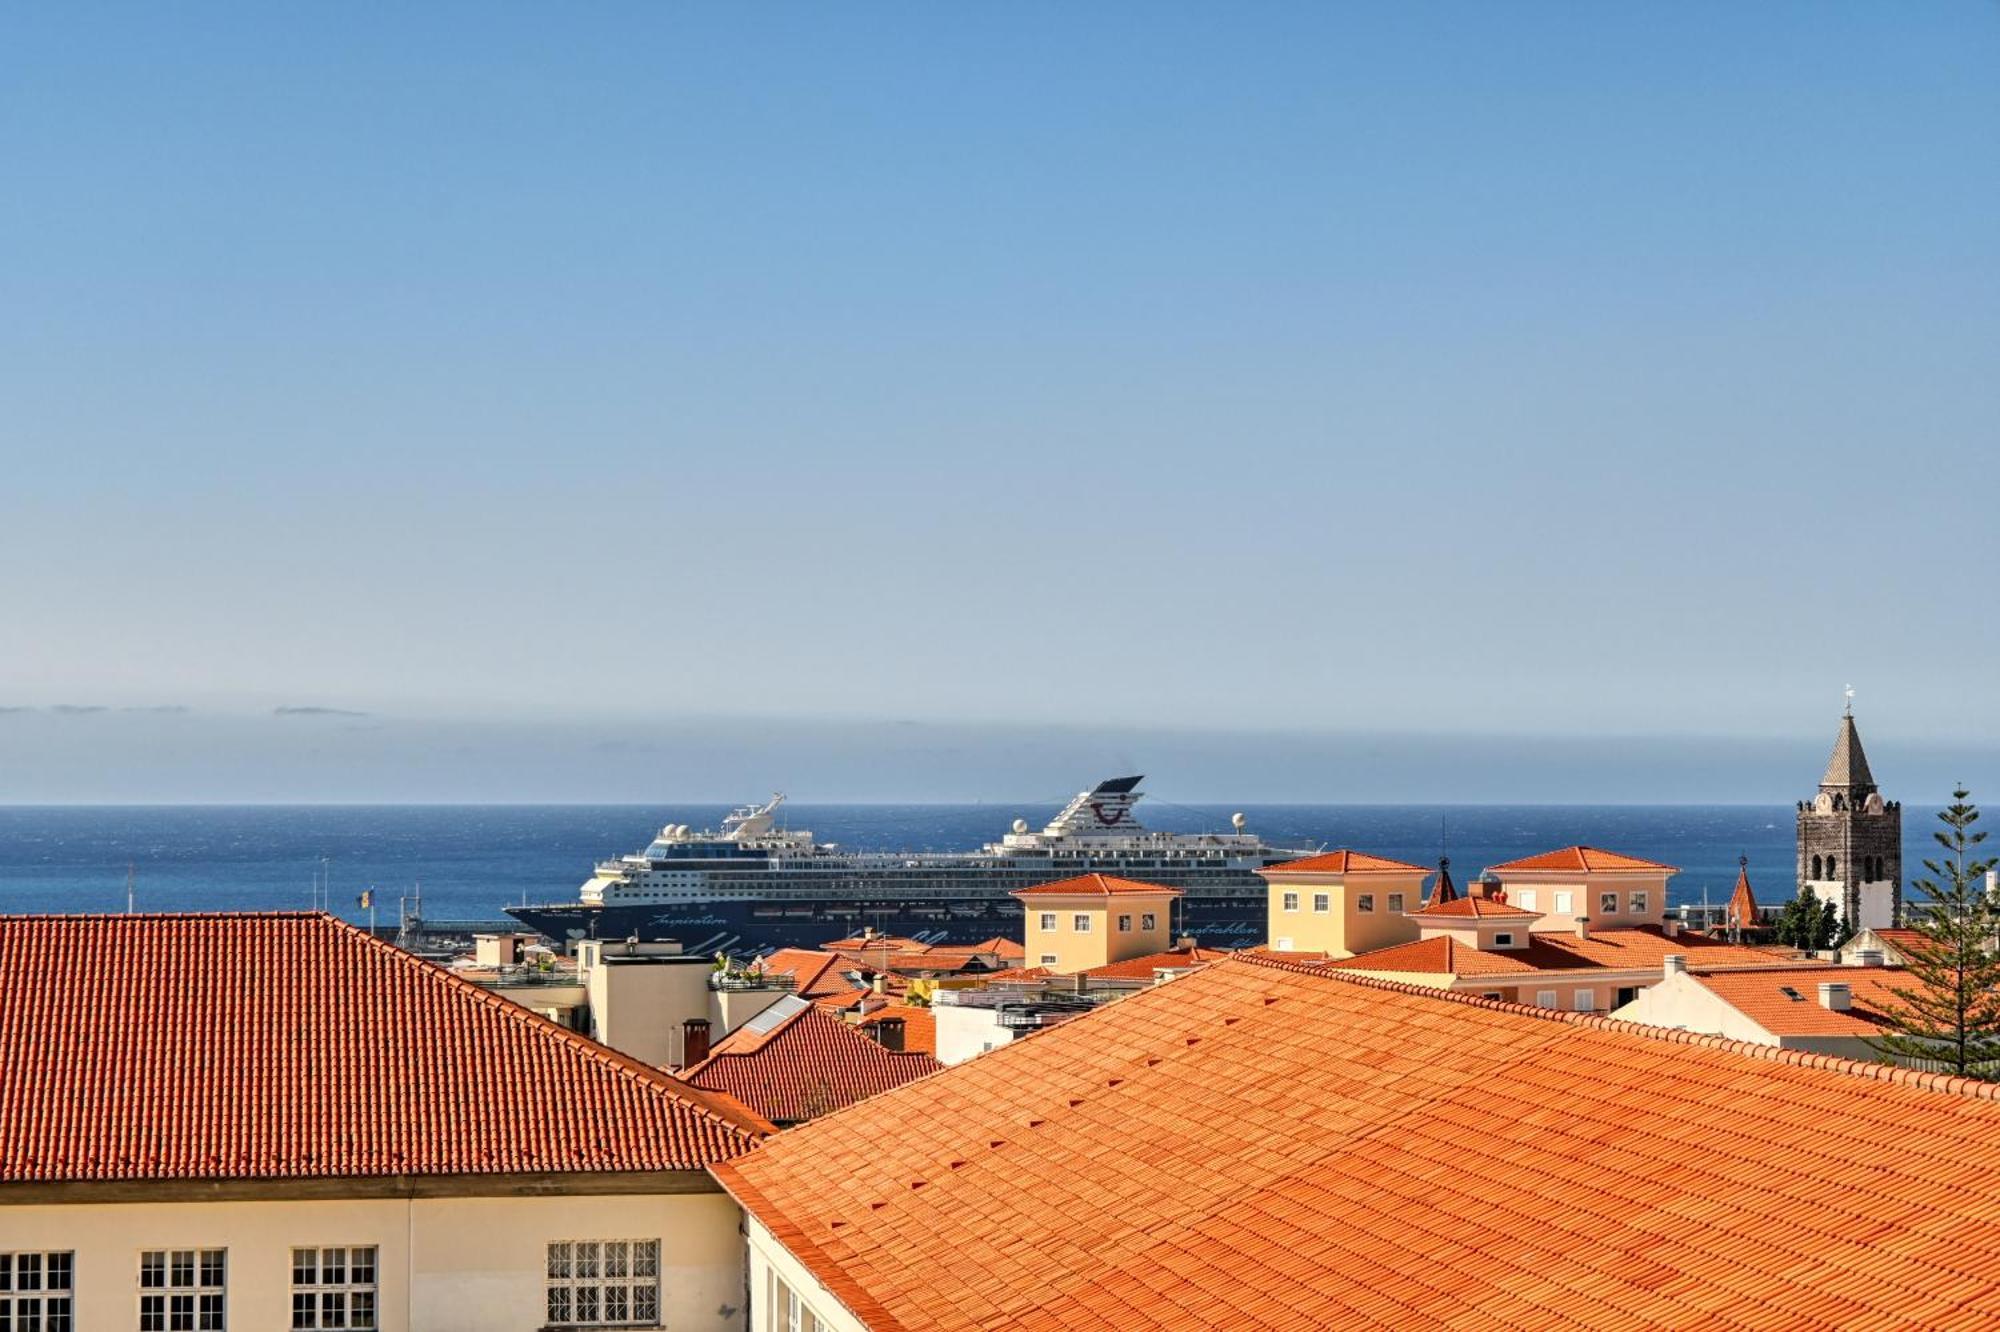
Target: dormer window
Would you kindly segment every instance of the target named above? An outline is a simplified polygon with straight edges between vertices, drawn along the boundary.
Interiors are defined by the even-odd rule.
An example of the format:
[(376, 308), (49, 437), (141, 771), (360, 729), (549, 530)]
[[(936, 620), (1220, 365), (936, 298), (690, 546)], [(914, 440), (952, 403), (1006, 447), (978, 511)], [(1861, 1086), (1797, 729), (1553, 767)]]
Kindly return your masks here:
[(1497, 932), (1493, 937), (1494, 947), (1512, 947), (1514, 943), (1514, 935), (1510, 932)]

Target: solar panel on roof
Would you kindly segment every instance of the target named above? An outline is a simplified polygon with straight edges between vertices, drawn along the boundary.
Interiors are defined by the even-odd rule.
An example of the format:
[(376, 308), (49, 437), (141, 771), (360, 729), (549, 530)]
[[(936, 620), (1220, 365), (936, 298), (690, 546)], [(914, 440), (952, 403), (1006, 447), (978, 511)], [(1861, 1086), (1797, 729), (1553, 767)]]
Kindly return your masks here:
[(760, 1035), (767, 1034), (783, 1022), (810, 1007), (809, 1002), (794, 995), (787, 995), (743, 1025), (747, 1030)]

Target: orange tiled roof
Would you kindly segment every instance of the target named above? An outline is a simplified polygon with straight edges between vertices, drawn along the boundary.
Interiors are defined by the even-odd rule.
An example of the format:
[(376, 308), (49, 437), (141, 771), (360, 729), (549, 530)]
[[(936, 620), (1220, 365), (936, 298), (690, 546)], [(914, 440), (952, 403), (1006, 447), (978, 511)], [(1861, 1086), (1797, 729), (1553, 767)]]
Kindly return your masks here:
[(769, 974), (793, 976), (794, 992), (805, 998), (817, 998), (854, 989), (844, 974), (853, 964), (836, 952), (795, 948), (780, 948), (762, 958), (762, 969)]
[(1797, 955), (1789, 950), (1746, 947), (1690, 932), (1670, 939), (1656, 926), (1595, 930), (1587, 940), (1568, 933), (1531, 933), (1524, 947), (1486, 950), (1470, 947), (1444, 936), (1382, 948), (1327, 964), (1343, 970), (1478, 976), (1580, 970), (1660, 971), (1668, 954), (1686, 955), (1690, 971), (1703, 971), (1723, 967), (1768, 969), (1800, 966)]
[(1577, 845), (1489, 867), (1496, 873), (1545, 871), (1594, 872), (1629, 870), (1646, 870), (1679, 873), (1677, 867), (1582, 845)]
[(1540, 914), (1490, 897), (1474, 896), (1463, 896), (1425, 907), (1411, 914), (1418, 917), (1456, 919), (1513, 919), (1530, 920), (1539, 918)]
[(16, 979), (0, 1009), (0, 1182), (692, 1170), (753, 1147), (759, 1129), (723, 1104), (328, 916), (308, 912), (198, 915), (0, 916), (0, 973)]
[(2000, 1086), (1498, 1003), (1239, 956), (1103, 1008), (779, 1137), (712, 1173), (851, 1310), (877, 1332), (1348, 1328), (1991, 1327), (2000, 1305)]
[(941, 1068), (933, 1055), (920, 1051), (891, 1052), (844, 1020), (814, 1005), (804, 1004), (795, 1012), (762, 1033), (748, 1023), (716, 1044), (708, 1059), (683, 1071), (680, 1076), (695, 1087), (727, 1092), (775, 1124), (800, 1123), (888, 1090)]
[[(1890, 991), (1892, 987), (1911, 988), (1910, 978), (1896, 971), (1881, 968), (1823, 967), (1712, 973), (1699, 976), (1696, 981), (1774, 1036), (1870, 1036), (1879, 1034), (1887, 1023), (1884, 1012), (1903, 1006)], [(1829, 1009), (1819, 1002), (1818, 985), (1823, 982), (1843, 982), (1849, 985), (1853, 1007), (1845, 1011)]]
[(1347, 874), (1380, 872), (1429, 873), (1426, 867), (1344, 849), (1285, 862), (1267, 867), (1259, 872), (1263, 874), (1284, 873), (1328, 873)]
[(1201, 966), (1228, 956), (1229, 951), (1196, 946), (1192, 948), (1175, 949), (1087, 969), (1083, 974), (1094, 980), (1107, 981), (1137, 980), (1150, 982), (1158, 969), (1187, 969)]
[(888, 1018), (901, 1018), (905, 1024), (905, 1051), (936, 1055), (936, 1027), (934, 1013), (927, 1007), (903, 1003), (889, 1003), (866, 1013), (856, 1025), (865, 1030)]
[(1095, 872), (1013, 891), (1011, 895), (1017, 898), (1041, 895), (1100, 895), (1141, 894), (1178, 897), (1183, 894), (1180, 889), (1107, 875)]
[(1738, 879), (1734, 887), (1727, 909), (1728, 916), (1741, 928), (1755, 928), (1760, 922), (1758, 907), (1747, 874), (1747, 860), (1740, 865)]

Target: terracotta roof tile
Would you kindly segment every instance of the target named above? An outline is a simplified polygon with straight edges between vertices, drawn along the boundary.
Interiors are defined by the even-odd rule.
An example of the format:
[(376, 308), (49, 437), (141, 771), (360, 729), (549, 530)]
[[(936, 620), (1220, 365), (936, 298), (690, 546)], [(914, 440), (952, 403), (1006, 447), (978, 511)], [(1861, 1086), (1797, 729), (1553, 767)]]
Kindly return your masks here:
[(1755, 928), (1760, 922), (1760, 916), (1754, 893), (1747, 878), (1747, 859), (1740, 864), (1738, 877), (1727, 908), (1727, 915), (1739, 928)]
[(787, 1133), (712, 1172), (859, 1318), (878, 1332), (965, 1332), (982, 1328), (1127, 1330), (1350, 1328), (1984, 1328), (2000, 1311), (2000, 1087), (1417, 989), (1239, 955)]
[(1342, 849), (1269, 866), (1259, 872), (1264, 874), (1285, 873), (1353, 874), (1383, 872), (1410, 873), (1429, 873), (1426, 867), (1350, 850)]
[(1130, 894), (1181, 896), (1183, 891), (1176, 888), (1117, 877), (1094, 872), (1013, 891), (1011, 895), (1017, 898), (1042, 895), (1097, 895), (1106, 896)]
[(760, 1130), (734, 1109), (330, 917), (309, 912), (199, 915), (0, 916), (0, 974), (33, 981), (11, 986), (0, 1010), (0, 1180), (16, 1182), (690, 1170), (752, 1148)]
[(1229, 955), (1229, 951), (1196, 946), (1190, 949), (1176, 949), (1087, 969), (1083, 974), (1094, 980), (1109, 981), (1136, 980), (1151, 981), (1159, 969), (1187, 969), (1201, 966)]
[(1534, 920), (1542, 914), (1487, 897), (1479, 896), (1463, 896), (1425, 907), (1411, 914), (1416, 917), (1451, 919)]
[[(1697, 976), (1696, 981), (1775, 1036), (1872, 1036), (1888, 1025), (1884, 1013), (1901, 1005), (1891, 991), (1893, 987), (1911, 988), (1912, 982), (1907, 974), (1884, 968), (1823, 967), (1714, 973)], [(1830, 1009), (1820, 1003), (1818, 987), (1822, 982), (1847, 983), (1853, 1005), (1846, 1011)]]
[(844, 974), (854, 964), (836, 952), (795, 948), (781, 948), (767, 955), (761, 961), (762, 969), (768, 974), (793, 976), (794, 992), (806, 998), (816, 998), (853, 989)]
[(803, 1122), (937, 1071), (941, 1066), (931, 1054), (920, 1051), (892, 1052), (839, 1017), (814, 1005), (805, 1004), (763, 1032), (755, 1029), (756, 1019), (724, 1038), (704, 1061), (685, 1070), (680, 1076), (695, 1087), (727, 1092), (779, 1125)]
[(1705, 935), (1686, 933), (1670, 940), (1657, 926), (1603, 929), (1583, 940), (1570, 933), (1531, 933), (1523, 947), (1483, 950), (1440, 936), (1363, 953), (1327, 964), (1340, 970), (1424, 974), (1494, 975), (1582, 970), (1659, 971), (1670, 954), (1686, 955), (1691, 972), (1728, 968), (1782, 969), (1800, 966), (1796, 952), (1734, 945)]
[(1646, 870), (1679, 873), (1676, 867), (1587, 846), (1577, 845), (1489, 867), (1494, 873), (1545, 871), (1594, 872), (1629, 870)]
[(928, 1007), (903, 1003), (889, 1003), (864, 1014), (856, 1025), (865, 1030), (875, 1026), (885, 1019), (901, 1018), (905, 1025), (904, 1047), (907, 1052), (914, 1052), (936, 1056), (936, 1027), (934, 1014)]

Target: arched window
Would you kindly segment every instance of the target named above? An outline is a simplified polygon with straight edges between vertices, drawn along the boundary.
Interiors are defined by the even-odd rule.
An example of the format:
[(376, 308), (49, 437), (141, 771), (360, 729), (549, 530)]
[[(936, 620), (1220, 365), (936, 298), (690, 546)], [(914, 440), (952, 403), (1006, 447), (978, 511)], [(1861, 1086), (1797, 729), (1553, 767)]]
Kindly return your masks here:
[(1832, 856), (1828, 856), (1826, 862), (1826, 876), (1829, 880), (1838, 878), (1837, 858)]
[(1810, 878), (1816, 881), (1823, 879), (1823, 862), (1821, 856), (1813, 856)]

